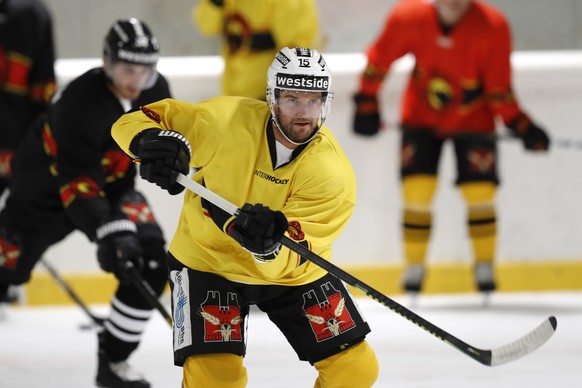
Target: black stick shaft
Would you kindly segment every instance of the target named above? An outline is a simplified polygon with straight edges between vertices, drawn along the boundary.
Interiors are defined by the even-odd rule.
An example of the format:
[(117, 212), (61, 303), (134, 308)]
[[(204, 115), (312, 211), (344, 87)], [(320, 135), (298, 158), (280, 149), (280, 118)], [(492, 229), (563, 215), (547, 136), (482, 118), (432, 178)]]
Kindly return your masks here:
[(99, 326), (103, 326), (104, 319), (96, 316), (91, 312), (87, 306), (83, 301), (67, 282), (62, 278), (54, 266), (45, 259), (41, 259), (40, 262), (47, 270), (53, 278), (76, 304), (80, 307), (93, 322)]
[(284, 236), (281, 243), (304, 258), (312, 262), (346, 283), (362, 291), (367, 295), (418, 326), (479, 362), (486, 365), (491, 365), (491, 352), (478, 349), (473, 347), (438, 327), (365, 283), (357, 278), (314, 253), (300, 244)]
[(166, 310), (159, 300), (156, 294), (147, 281), (142, 277), (140, 273), (130, 261), (127, 266), (127, 270), (129, 271), (133, 283), (136, 287), (148, 301), (152, 307), (159, 311), (171, 328), (173, 326), (173, 321), (171, 316)]

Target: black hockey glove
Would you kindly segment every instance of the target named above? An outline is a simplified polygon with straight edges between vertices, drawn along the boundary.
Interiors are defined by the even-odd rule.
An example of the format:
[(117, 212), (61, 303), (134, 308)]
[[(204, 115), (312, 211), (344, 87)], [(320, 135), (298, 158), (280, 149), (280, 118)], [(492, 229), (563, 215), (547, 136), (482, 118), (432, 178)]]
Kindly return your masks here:
[(532, 123), (530, 127), (522, 137), (523, 142), (526, 150), (539, 151), (546, 151), (549, 149), (550, 141), (549, 137), (545, 131), (536, 125)]
[(100, 266), (104, 271), (112, 273), (123, 283), (130, 283), (132, 280), (128, 271), (128, 263), (132, 263), (135, 268), (140, 272), (143, 268), (142, 250), (137, 235), (137, 228), (134, 222), (126, 219), (115, 219), (101, 225), (96, 231), (97, 239), (97, 256)]
[(550, 145), (550, 141), (549, 137), (545, 131), (530, 120), (524, 113), (507, 126), (514, 134), (522, 139), (525, 149), (531, 151), (547, 151)]
[(274, 211), (261, 204), (246, 204), (241, 208), (237, 217), (227, 226), (226, 230), (227, 234), (237, 241), (241, 246), (252, 254), (258, 261), (267, 261), (275, 258), (279, 250), (281, 245), (280, 241), (283, 237), (285, 232), (288, 228), (288, 223), (286, 218), (282, 212), (278, 211)]
[(141, 177), (146, 180), (157, 185), (163, 189), (167, 190), (170, 194), (175, 195), (183, 191), (184, 187), (176, 182), (177, 173), (188, 174), (191, 155), (191, 148), (187, 139), (178, 132), (170, 130), (161, 131), (157, 129), (152, 129), (144, 131), (133, 140), (129, 150), (140, 159), (140, 165), (139, 172)]
[(381, 126), (378, 100), (376, 96), (368, 95), (358, 93), (353, 96), (356, 107), (353, 124), (353, 129), (355, 133), (366, 136), (371, 136), (376, 135), (379, 131)]

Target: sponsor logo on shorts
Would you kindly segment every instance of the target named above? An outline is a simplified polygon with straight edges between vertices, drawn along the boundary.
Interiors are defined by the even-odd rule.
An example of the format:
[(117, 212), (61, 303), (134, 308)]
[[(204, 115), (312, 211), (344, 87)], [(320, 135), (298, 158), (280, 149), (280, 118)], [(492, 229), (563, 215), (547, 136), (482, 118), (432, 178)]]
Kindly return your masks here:
[(186, 267), (181, 271), (171, 271), (171, 279), (174, 286), (173, 288), (174, 312), (173, 316), (174, 320), (174, 351), (188, 346), (192, 344), (192, 335), (190, 329), (191, 325), (190, 320), (190, 304), (187, 290), (189, 289), (189, 280)]
[(226, 298), (226, 304), (222, 305), (219, 291), (208, 291), (206, 300), (200, 306), (198, 313), (204, 320), (204, 342), (240, 342), (242, 339), (240, 307), (236, 293), (228, 292)]
[(415, 162), (416, 160), (416, 148), (414, 144), (410, 143), (406, 143), (401, 147), (401, 151), (400, 155), (401, 159), (401, 167), (408, 167), (412, 166)]
[(336, 337), (349, 330), (353, 329), (356, 325), (352, 319), (345, 302), (345, 297), (329, 282), (321, 285), (321, 290), (325, 299), (321, 301), (318, 299), (316, 290), (311, 290), (303, 294), (303, 308), (306, 318), (308, 319), (317, 342), (321, 342)]
[(489, 149), (481, 150), (477, 149), (473, 149), (468, 152), (467, 157), (471, 171), (475, 173), (482, 174), (490, 174), (494, 173), (495, 169), (495, 159), (494, 155), (493, 150)]

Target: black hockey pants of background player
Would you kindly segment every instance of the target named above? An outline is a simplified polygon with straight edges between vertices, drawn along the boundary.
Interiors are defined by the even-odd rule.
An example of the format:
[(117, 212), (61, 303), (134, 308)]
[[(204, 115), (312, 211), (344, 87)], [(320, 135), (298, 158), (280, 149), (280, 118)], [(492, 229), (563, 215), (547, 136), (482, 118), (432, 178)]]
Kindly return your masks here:
[[(17, 174), (10, 186), (11, 191), (5, 207), (0, 214), (0, 298), (6, 291), (9, 284), (23, 284), (27, 282), (35, 265), (49, 247), (63, 239), (75, 229), (61, 205), (58, 196), (54, 198), (59, 191), (43, 178), (43, 185), (34, 184), (39, 177), (34, 174)], [(129, 242), (133, 237), (143, 254), (142, 275), (159, 297), (167, 284), (167, 266), (162, 231), (155, 221), (144, 197), (130, 187), (116, 196), (109, 196), (112, 210), (112, 217), (120, 220), (129, 219), (135, 222), (137, 233), (127, 232)], [(153, 312), (153, 308), (127, 278), (121, 281), (112, 299), (111, 315), (105, 323), (105, 329), (99, 335), (99, 352), (105, 352), (110, 360), (114, 362), (127, 359), (138, 345), (148, 319)], [(87, 260), (91, 252), (79, 252), (79, 260)], [(123, 279), (123, 275), (115, 275)]]

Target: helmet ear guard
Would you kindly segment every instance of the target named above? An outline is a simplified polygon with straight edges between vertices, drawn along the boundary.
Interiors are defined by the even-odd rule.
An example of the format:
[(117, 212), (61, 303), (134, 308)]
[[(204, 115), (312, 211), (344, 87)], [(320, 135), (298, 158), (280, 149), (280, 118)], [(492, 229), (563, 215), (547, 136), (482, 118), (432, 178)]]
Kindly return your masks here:
[(301, 144), (308, 142), (315, 136), (325, 121), (330, 110), (333, 93), (331, 89), (332, 77), (331, 73), (322, 55), (316, 50), (301, 47), (293, 48), (283, 47), (276, 55), (267, 72), (267, 82), (266, 99), (276, 126), (280, 127), (277, 121), (276, 109), (277, 101), (279, 94), (281, 90), (287, 90), (303, 92), (322, 92), (323, 104), (319, 119), (318, 128), (310, 138)]

